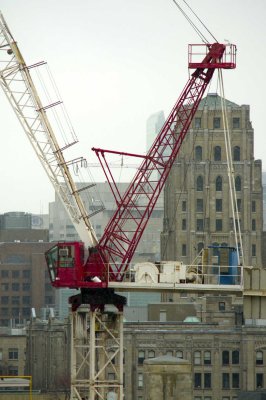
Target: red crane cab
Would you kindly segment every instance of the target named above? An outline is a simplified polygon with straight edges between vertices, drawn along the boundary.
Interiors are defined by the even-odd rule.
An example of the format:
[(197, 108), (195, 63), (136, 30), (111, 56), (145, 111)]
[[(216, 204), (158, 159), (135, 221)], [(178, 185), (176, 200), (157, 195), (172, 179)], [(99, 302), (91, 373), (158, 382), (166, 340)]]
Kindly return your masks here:
[[(107, 283), (102, 278), (103, 273), (100, 273), (99, 267), (101, 264), (98, 259), (96, 251), (93, 258), (93, 248), (85, 252), (84, 243), (82, 242), (59, 242), (45, 253), (45, 256), (49, 274), (52, 285), (57, 288), (100, 288), (107, 287)], [(88, 268), (88, 260), (90, 260), (90, 265), (94, 258), (96, 258), (95, 263), (99, 269)]]

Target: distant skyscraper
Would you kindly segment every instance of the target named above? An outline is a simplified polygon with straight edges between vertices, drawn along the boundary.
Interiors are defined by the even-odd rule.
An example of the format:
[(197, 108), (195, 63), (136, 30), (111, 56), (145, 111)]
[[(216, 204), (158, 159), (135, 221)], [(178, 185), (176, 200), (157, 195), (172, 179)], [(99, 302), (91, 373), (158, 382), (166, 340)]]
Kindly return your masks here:
[(146, 128), (146, 150), (148, 151), (158, 133), (159, 133), (165, 121), (164, 111), (160, 111), (153, 114), (147, 119)]

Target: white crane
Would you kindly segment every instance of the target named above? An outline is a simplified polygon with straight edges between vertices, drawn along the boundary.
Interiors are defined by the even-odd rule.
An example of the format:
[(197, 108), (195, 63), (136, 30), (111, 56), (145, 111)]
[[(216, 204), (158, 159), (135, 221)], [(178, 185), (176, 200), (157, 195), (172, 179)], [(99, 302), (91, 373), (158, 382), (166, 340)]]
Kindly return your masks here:
[(65, 208), (80, 238), (84, 243), (87, 248), (96, 245), (98, 241), (78, 189), (70, 173), (68, 165), (64, 157), (63, 152), (64, 148), (60, 147), (56, 137), (55, 130), (47, 116), (47, 110), (62, 105), (62, 101), (57, 101), (51, 104), (43, 105), (31, 76), (30, 71), (32, 68), (36, 68), (44, 64), (43, 62), (28, 66), (25, 62), (16, 42), (11, 33), (2, 14), (0, 12), (0, 84), (19, 120), (37, 156), (55, 189)]

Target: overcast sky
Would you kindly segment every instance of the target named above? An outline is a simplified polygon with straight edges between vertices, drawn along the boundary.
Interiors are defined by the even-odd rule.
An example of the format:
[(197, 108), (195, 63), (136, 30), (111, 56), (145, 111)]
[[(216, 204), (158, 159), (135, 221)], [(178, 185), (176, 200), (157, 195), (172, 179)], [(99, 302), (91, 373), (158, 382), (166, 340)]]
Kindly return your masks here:
[[(91, 162), (96, 161), (90, 149), (96, 147), (141, 153), (145, 152), (146, 119), (153, 113), (162, 109), (167, 115), (179, 96), (188, 78), (187, 61), (187, 43), (199, 43), (200, 39), (182, 15), (172, 0), (75, 0), (45, 0), (1, 0), (1, 10), (14, 37), (28, 65), (41, 61), (47, 61), (58, 86), (79, 140), (77, 151)], [(226, 98), (238, 104), (250, 104), (251, 118), (255, 133), (255, 159), (263, 159), (263, 169), (266, 170), (265, 99), (266, 87), (265, 78), (266, 0), (200, 0), (186, 0), (220, 42), (228, 40), (238, 46), (237, 69), (223, 72)], [(47, 212), (48, 202), (54, 200), (54, 191), (4, 95), (0, 93), (1, 136), (0, 157), (0, 213), (11, 211)], [(215, 93), (217, 85), (217, 76), (215, 76), (210, 91)], [(99, 179), (98, 170), (92, 169), (95, 180)], [(184, 5), (183, 1), (179, 0), (179, 4)]]

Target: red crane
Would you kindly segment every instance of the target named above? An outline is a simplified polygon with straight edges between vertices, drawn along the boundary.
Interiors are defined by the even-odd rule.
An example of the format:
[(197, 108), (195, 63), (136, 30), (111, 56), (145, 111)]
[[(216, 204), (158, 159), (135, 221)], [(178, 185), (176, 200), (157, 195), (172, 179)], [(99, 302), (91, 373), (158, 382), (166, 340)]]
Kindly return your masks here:
[[(81, 288), (82, 303), (91, 303), (92, 296), (96, 305), (103, 293), (97, 295), (95, 289), (106, 289), (107, 298), (112, 291), (108, 287), (108, 282), (118, 282), (122, 281), (131, 261), (137, 246), (178, 153), (195, 113), (216, 68), (231, 69), (236, 67), (236, 45), (215, 43), (201, 45), (189, 45), (189, 68), (195, 69), (184, 88), (165, 123), (146, 156), (94, 148), (99, 159), (116, 201), (117, 209), (108, 224), (101, 239), (96, 246), (89, 249), (88, 257), (84, 260), (84, 248), (82, 243), (78, 242), (59, 243), (46, 253), (47, 262), (53, 286), (62, 287)], [(107, 153), (121, 154), (144, 158), (138, 170), (123, 196), (119, 192), (105, 157)], [(205, 52), (202, 60), (198, 60), (201, 53), (199, 46), (204, 46)]]

